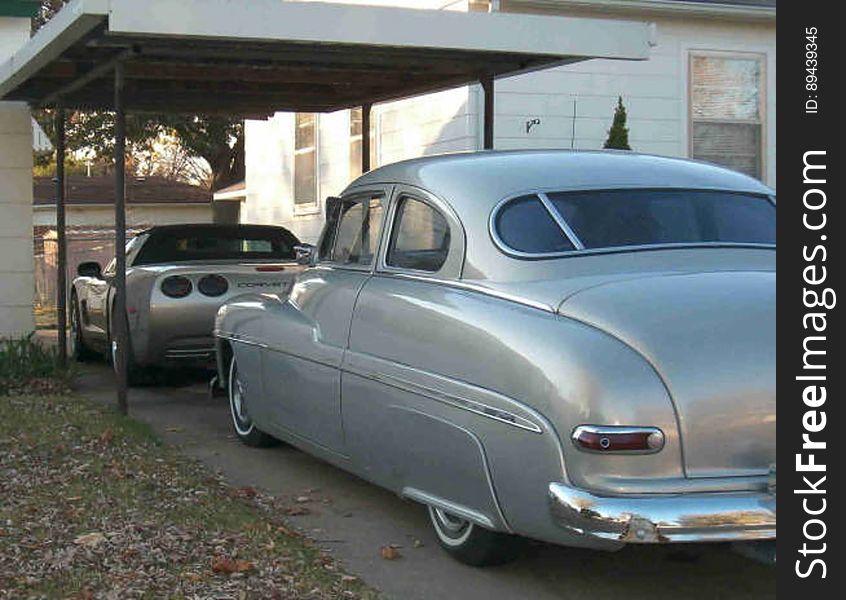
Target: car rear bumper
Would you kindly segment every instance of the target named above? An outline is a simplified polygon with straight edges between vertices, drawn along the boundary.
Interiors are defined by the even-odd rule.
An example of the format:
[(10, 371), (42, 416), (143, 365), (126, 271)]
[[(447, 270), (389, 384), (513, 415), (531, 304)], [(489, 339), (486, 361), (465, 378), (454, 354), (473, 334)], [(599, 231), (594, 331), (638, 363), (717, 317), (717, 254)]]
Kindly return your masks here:
[(549, 485), (550, 510), (557, 524), (570, 532), (599, 539), (631, 543), (713, 542), (776, 539), (776, 498), (774, 494), (762, 492), (710, 493), (694, 493), (639, 496), (599, 496), (555, 481)]

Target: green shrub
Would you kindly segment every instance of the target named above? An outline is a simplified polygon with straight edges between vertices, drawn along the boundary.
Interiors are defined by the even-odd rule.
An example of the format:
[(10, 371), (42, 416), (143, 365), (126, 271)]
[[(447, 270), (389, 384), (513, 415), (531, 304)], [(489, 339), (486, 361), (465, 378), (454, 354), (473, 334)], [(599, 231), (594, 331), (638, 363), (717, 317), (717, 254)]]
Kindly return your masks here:
[(34, 332), (22, 338), (14, 339), (0, 339), (0, 395), (15, 393), (22, 390), (34, 391), (30, 388), (54, 388), (53, 383), (61, 386), (65, 385), (68, 376), (67, 369), (60, 367), (56, 349), (40, 343), (35, 337)]

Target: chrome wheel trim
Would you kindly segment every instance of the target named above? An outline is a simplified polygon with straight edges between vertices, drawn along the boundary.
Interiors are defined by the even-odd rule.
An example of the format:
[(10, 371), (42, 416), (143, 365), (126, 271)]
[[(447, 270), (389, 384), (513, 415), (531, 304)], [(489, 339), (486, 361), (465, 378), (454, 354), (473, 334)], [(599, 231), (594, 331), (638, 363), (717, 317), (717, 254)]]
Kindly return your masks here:
[(118, 367), (117, 364), (117, 355), (118, 347), (117, 340), (112, 340), (111, 345), (111, 355), (113, 368), (117, 374)]
[(77, 336), (79, 335), (78, 310), (75, 301), (71, 306), (70, 329), (70, 353), (72, 357), (76, 357), (79, 349), (79, 346)]
[(228, 383), (228, 391), (230, 410), (234, 427), (237, 433), (242, 436), (248, 436), (254, 429), (254, 425), (250, 419), (246, 409), (245, 394), (236, 369), (236, 361), (234, 355), (230, 363)]
[(429, 514), (436, 533), (440, 541), (447, 546), (456, 547), (460, 546), (466, 542), (474, 530), (475, 526), (472, 522), (455, 516), (439, 508), (428, 506)]

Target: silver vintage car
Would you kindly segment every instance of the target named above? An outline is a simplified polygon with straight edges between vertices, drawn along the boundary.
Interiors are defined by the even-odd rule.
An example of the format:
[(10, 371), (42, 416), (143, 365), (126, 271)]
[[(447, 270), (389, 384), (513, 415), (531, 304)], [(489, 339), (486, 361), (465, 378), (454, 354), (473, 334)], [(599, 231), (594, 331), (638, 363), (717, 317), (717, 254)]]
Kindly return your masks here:
[[(153, 366), (214, 365), (214, 339), (212, 335), (215, 315), (222, 302), (250, 290), (287, 291), (296, 272), (302, 269), (296, 262), (295, 248), (300, 243), (291, 232), (281, 226), (187, 224), (155, 227), (140, 233), (126, 244), (127, 321), (129, 334), (128, 371), (130, 383), (140, 381), (146, 368)], [(71, 354), (78, 360), (107, 356), (114, 351), (112, 335), (114, 321), (115, 263), (113, 259), (103, 270), (97, 262), (80, 263), (70, 291)]]
[(773, 191), (745, 175), (700, 162), (617, 152), (522, 151), (469, 153), (411, 160), (377, 169), (355, 180), (340, 197), (327, 200), (327, 223), (306, 269), (297, 276), (289, 294), (259, 293), (234, 298), (218, 311), (215, 329), (220, 380), (227, 386), (234, 429), (244, 442), (259, 446), (281, 439), (427, 507), (440, 544), (458, 559), (475, 566), (505, 560), (518, 535), (570, 546), (614, 550), (630, 543), (753, 541), (775, 539), (775, 202)]

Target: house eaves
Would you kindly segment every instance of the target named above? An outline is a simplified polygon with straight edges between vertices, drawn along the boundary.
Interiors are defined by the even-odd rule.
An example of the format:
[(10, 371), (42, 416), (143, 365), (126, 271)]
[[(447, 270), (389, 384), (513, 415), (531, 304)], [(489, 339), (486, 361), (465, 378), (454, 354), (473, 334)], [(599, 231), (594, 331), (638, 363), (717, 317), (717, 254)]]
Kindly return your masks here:
[(693, 17), (740, 21), (776, 22), (776, 4), (774, 0), (737, 0), (733, 1), (703, 0), (501, 0), (501, 10), (508, 12), (519, 12), (524, 9), (547, 10), (553, 9), (564, 15), (568, 9), (598, 14), (643, 18), (651, 18), (659, 16)]

